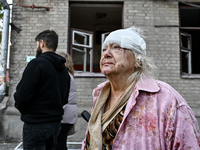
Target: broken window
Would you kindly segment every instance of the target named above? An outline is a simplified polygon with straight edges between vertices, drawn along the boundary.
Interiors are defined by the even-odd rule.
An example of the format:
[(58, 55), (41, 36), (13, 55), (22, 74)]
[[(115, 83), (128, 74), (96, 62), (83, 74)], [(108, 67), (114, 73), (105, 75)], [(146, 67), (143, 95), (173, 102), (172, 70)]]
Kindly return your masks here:
[(101, 56), (102, 43), (109, 32), (122, 28), (122, 14), (123, 3), (101, 2), (103, 3), (87, 2), (70, 2), (69, 22), (69, 28), (71, 32), (69, 32), (69, 52), (72, 57), (74, 65), (75, 72), (82, 73), (101, 73), (99, 63)]
[(191, 35), (187, 34), (188, 33), (181, 32), (181, 48), (182, 64), (182, 72), (185, 73), (191, 74), (192, 72), (192, 67), (191, 69), (192, 64), (191, 59)]
[[(80, 71), (84, 71), (85, 72), (89, 70), (89, 72), (93, 72), (93, 43), (92, 41), (93, 37), (93, 33), (88, 31), (82, 31), (74, 29), (72, 29), (72, 41), (71, 48), (72, 56), (71, 54), (75, 67), (76, 65), (76, 70)], [(87, 68), (87, 64), (89, 64), (89, 68)]]
[(200, 41), (199, 43), (200, 35), (200, 8), (191, 6), (185, 5), (180, 4), (179, 6), (180, 14), (180, 39), (181, 59), (181, 73), (182, 77), (191, 78), (195, 77), (199, 78), (200, 76), (200, 59), (199, 61), (200, 55)]

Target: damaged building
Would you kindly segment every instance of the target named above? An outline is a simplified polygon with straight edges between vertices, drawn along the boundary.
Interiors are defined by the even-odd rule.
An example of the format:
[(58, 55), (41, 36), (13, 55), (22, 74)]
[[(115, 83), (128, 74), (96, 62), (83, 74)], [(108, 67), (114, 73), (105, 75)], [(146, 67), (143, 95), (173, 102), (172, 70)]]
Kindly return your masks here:
[(22, 136), (22, 123), (20, 119), (20, 114), (14, 106), (14, 99), (13, 95), (17, 85), (28, 62), (35, 56), (36, 50), (35, 38), (39, 32), (48, 29), (55, 30), (59, 36), (59, 42), (57, 52), (68, 52), (72, 57), (75, 70), (75, 78), (77, 86), (79, 118), (77, 124), (78, 129), (77, 133), (69, 137), (69, 141), (75, 141), (80, 142), (84, 139), (87, 122), (81, 117), (80, 113), (84, 110), (90, 111), (93, 104), (92, 99), (92, 90), (100, 83), (107, 80), (104, 75), (100, 72), (99, 63), (102, 51), (102, 43), (106, 36), (113, 30), (135, 26), (143, 28), (147, 31), (145, 32), (147, 47), (147, 55), (152, 57), (158, 69), (158, 79), (166, 82), (176, 89), (184, 98), (192, 109), (200, 125), (200, 41), (200, 0), (187, 0), (187, 2), (176, 0), (33, 0), (21, 0), (13, 1), (11, 22), (21, 31), (11, 30), (11, 41), (9, 63), (9, 95), (1, 103), (0, 115), (1, 125), (1, 139), (6, 139), (21, 140)]

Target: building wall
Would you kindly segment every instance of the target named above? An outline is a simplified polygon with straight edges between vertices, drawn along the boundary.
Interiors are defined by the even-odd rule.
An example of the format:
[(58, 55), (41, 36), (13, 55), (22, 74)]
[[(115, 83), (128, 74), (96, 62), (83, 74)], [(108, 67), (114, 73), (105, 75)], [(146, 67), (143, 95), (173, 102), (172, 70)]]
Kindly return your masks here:
[[(35, 55), (36, 47), (35, 38), (39, 32), (47, 29), (54, 30), (58, 33), (59, 37), (59, 45), (57, 51), (61, 51), (65, 52), (67, 51), (68, 29), (68, 2), (64, 1), (47, 2), (46, 0), (41, 1), (37, 0), (38, 1), (34, 1), (34, 5), (39, 6), (46, 6), (50, 7), (50, 11), (46, 11), (45, 9), (39, 9), (35, 8), (35, 9), (20, 7), (17, 1), (13, 1), (12, 22), (18, 27), (23, 30), (18, 34), (12, 30), (11, 35), (11, 40), (10, 63), (10, 105), (13, 105), (13, 93), (17, 84), (19, 81), (26, 65), (27, 65), (26, 58), (27, 55)], [(21, 1), (21, 4), (26, 5), (32, 5), (33, 1), (29, 0), (25, 1)]]
[[(179, 37), (179, 27), (178, 2), (172, 1), (168, 1), (136, 0), (124, 0), (124, 28), (129, 27), (134, 25), (144, 27), (147, 31), (146, 37), (147, 47), (147, 54), (153, 58), (158, 68), (158, 79), (162, 80), (168, 83), (178, 91), (185, 99), (194, 111), (197, 117), (200, 117), (200, 112), (197, 110), (200, 109), (200, 79), (182, 79), (180, 75), (180, 60)], [(68, 0), (59, 0), (55, 1), (49, 0), (21, 0), (22, 5), (32, 5), (32, 3), (37, 6), (50, 6), (50, 12), (43, 9), (39, 9), (23, 8), (18, 5), (17, 1), (13, 1), (13, 9), (12, 22), (17, 26), (23, 30), (18, 34), (14, 31), (11, 32), (11, 36), (10, 67), (10, 88), (9, 99), (7, 104), (9, 109), (5, 110), (8, 115), (4, 115), (4, 126), (11, 125), (13, 121), (9, 120), (15, 119), (19, 122), (14, 115), (20, 115), (14, 111), (14, 100), (13, 96), (16, 86), (20, 79), (26, 65), (26, 55), (35, 55), (36, 46), (34, 39), (38, 32), (47, 29), (54, 29), (59, 35), (59, 42), (58, 51), (67, 52), (68, 30), (68, 13), (69, 15)], [(90, 110), (92, 106), (92, 89), (102, 82), (106, 80), (106, 78), (91, 78), (77, 77), (76, 80), (78, 95), (78, 102), (79, 114), (78, 127), (79, 131), (71, 137), (71, 140), (81, 141), (83, 139), (86, 126), (81, 125), (82, 121), (86, 124), (80, 116), (80, 113), (85, 109)], [(17, 135), (11, 133), (7, 134), (4, 132), (5, 136), (15, 138), (22, 138)], [(96, 2), (101, 0), (86, 0)], [(122, 2), (121, 0), (115, 1), (109, 0), (113, 2)], [(194, 2), (200, 2), (199, 0)], [(20, 130), (21, 125), (18, 129)]]
[(200, 102), (199, 98), (200, 90), (200, 79), (185, 79), (181, 78), (180, 73), (180, 59), (179, 36), (179, 15), (178, 2), (171, 1), (165, 2), (167, 1), (125, 1), (124, 10), (124, 26), (127, 27), (134, 25), (144, 27), (147, 31), (147, 54), (153, 57), (155, 63), (158, 68), (158, 79), (164, 81), (168, 83), (176, 89), (186, 100), (190, 106), (196, 108), (200, 108)]

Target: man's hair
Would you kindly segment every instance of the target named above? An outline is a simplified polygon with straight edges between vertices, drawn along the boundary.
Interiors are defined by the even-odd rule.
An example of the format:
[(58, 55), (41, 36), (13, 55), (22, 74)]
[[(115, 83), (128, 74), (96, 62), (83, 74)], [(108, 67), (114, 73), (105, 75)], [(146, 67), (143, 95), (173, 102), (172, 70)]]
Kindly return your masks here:
[(42, 40), (45, 42), (47, 48), (51, 49), (55, 51), (56, 51), (58, 44), (58, 36), (56, 32), (52, 30), (46, 30), (40, 33), (36, 36), (35, 41), (39, 41), (39, 43), (41, 39)]

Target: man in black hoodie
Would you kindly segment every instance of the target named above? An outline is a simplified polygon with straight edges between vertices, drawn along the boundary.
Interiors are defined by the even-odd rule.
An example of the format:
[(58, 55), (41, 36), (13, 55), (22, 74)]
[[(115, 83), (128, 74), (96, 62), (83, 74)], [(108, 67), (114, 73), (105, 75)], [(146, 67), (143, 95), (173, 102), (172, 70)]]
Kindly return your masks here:
[(21, 115), (21, 119), (24, 123), (23, 130), (23, 149), (26, 150), (54, 150), (55, 148), (57, 137), (59, 133), (60, 129), (63, 112), (63, 105), (68, 102), (68, 98), (70, 83), (70, 78), (67, 69), (64, 64), (66, 59), (55, 53), (58, 43), (58, 35), (54, 31), (46, 30), (37, 35), (36, 39), (35, 37), (37, 47), (36, 58), (30, 61), (24, 71), (22, 78), (17, 86), (16, 91), (14, 94), (15, 103), (15, 107), (20, 111)]

